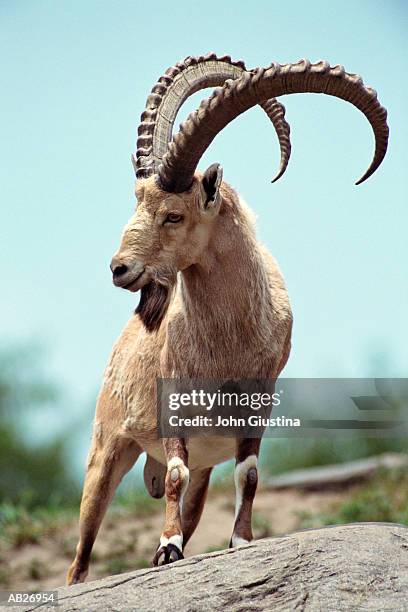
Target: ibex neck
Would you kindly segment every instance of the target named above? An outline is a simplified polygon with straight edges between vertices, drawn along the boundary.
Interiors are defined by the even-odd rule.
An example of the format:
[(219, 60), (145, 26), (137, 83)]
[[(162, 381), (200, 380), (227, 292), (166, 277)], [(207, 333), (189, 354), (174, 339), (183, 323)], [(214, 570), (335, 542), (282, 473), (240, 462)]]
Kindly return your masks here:
[(268, 291), (265, 267), (246, 210), (236, 203), (219, 218), (214, 234), (206, 251), (199, 262), (182, 272), (181, 290), (187, 321), (191, 325), (193, 333), (205, 336), (208, 342), (212, 334), (239, 331), (240, 335), (247, 333), (252, 334), (259, 328), (259, 321), (268, 305)]

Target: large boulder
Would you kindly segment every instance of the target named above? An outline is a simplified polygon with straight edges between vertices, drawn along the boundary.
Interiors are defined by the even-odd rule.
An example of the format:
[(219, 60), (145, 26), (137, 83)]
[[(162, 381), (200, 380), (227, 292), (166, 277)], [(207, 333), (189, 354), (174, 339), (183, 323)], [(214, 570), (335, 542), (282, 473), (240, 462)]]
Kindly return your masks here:
[[(136, 571), (58, 590), (60, 610), (85, 612), (120, 611), (210, 611), (287, 610), (305, 610), (331, 612), (376, 610), (399, 611), (408, 610), (408, 528), (396, 524), (367, 523), (337, 526), (298, 532), (284, 537), (264, 539), (238, 548), (192, 557), (169, 566)], [(35, 610), (46, 610), (48, 606), (39, 606)], [(33, 606), (24, 609), (32, 610)]]

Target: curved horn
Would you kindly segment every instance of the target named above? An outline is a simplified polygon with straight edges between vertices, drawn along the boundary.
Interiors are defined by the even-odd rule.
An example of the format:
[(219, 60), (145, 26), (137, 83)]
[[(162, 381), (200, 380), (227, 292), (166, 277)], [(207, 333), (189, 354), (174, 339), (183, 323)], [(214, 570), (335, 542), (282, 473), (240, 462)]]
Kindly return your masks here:
[(387, 111), (378, 103), (376, 91), (363, 85), (362, 79), (358, 75), (346, 73), (343, 66), (338, 65), (331, 67), (325, 60), (312, 64), (307, 60), (301, 60), (297, 63), (281, 65), (273, 62), (268, 68), (261, 68), (245, 73), (237, 81), (227, 81), (222, 89), (216, 90), (208, 99), (203, 100), (198, 110), (190, 114), (186, 121), (180, 126), (180, 131), (173, 139), (159, 169), (159, 181), (164, 190), (179, 192), (187, 190), (191, 186), (195, 170), (202, 155), (217, 134), (236, 117), (264, 99), (287, 94), (305, 92), (325, 93), (342, 99), (351, 103), (363, 112), (371, 125), (375, 136), (375, 153), (369, 168), (356, 184), (360, 184), (370, 176), (380, 165), (386, 153), (388, 140)]
[[(245, 64), (241, 61), (232, 61), (229, 56), (218, 57), (213, 52), (205, 56), (195, 57), (188, 57), (174, 66), (169, 68), (153, 88), (147, 100), (145, 109), (142, 115), (138, 133), (136, 157), (132, 156), (132, 160), (137, 178), (145, 178), (157, 172), (171, 140), (174, 121), (181, 106), (190, 95), (204, 88), (222, 86), (226, 80), (239, 78), (246, 70)], [(275, 99), (261, 101), (260, 104), (274, 125), (280, 143), (281, 155), (279, 171), (273, 180), (280, 178), (285, 171), (289, 160), (291, 150), (290, 139), (290, 127), (284, 118), (286, 109)]]

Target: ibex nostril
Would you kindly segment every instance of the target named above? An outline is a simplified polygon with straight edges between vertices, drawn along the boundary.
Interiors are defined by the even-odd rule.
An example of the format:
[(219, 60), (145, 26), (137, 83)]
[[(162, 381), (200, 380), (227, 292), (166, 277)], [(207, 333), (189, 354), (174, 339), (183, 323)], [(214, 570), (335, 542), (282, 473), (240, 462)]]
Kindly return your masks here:
[(128, 271), (128, 267), (124, 264), (122, 264), (114, 267), (112, 271), (113, 272), (113, 276), (118, 277), (123, 275)]

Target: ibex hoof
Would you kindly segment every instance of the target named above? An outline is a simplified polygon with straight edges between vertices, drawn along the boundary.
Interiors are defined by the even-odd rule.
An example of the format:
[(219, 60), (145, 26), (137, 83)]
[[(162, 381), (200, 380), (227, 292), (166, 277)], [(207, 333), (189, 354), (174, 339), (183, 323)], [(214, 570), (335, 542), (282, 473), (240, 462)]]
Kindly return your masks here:
[(75, 564), (72, 564), (68, 573), (67, 578), (67, 583), (66, 581), (67, 586), (71, 586), (71, 585), (84, 582), (88, 573), (88, 570), (82, 570), (79, 568), (77, 568)]
[(166, 565), (185, 558), (179, 548), (175, 544), (170, 543), (164, 546), (159, 547), (153, 559), (153, 565), (156, 566)]

